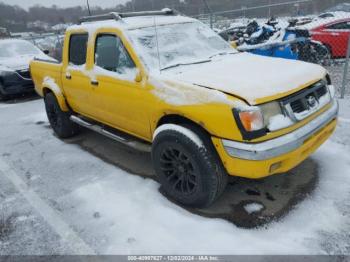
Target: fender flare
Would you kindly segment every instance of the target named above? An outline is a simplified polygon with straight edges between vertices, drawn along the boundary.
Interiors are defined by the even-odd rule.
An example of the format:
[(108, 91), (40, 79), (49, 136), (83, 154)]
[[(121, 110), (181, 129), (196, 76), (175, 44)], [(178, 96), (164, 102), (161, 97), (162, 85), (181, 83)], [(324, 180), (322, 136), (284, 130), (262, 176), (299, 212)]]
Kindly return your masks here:
[(70, 111), (70, 110), (67, 103), (65, 98), (63, 94), (59, 88), (57, 87), (47, 86), (43, 86), (42, 91), (43, 89), (43, 96), (44, 98), (46, 94), (50, 92), (54, 93), (55, 96), (60, 107), (60, 108), (63, 112), (67, 112)]

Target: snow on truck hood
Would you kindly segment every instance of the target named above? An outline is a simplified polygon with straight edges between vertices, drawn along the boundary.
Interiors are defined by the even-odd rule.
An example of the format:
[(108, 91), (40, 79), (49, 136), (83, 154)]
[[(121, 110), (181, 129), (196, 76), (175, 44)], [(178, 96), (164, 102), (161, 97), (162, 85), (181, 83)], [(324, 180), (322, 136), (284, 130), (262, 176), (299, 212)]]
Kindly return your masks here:
[(182, 66), (165, 71), (167, 75), (174, 77), (179, 81), (218, 90), (242, 98), (252, 105), (267, 102), (273, 97), (276, 99), (276, 95), (280, 98), (293, 92), (324, 77), (327, 72), (323, 67), (314, 64), (291, 60), (267, 57), (245, 53), (240, 53), (221, 57), (211, 62), (193, 65)]

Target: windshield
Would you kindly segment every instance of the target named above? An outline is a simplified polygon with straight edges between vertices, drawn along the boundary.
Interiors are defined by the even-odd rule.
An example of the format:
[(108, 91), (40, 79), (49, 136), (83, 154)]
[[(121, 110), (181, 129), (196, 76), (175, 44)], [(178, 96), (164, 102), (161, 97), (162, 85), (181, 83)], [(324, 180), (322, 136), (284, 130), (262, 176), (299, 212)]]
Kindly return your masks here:
[[(162, 70), (179, 65), (208, 62), (212, 56), (236, 52), (232, 47), (207, 26), (199, 22), (191, 22), (186, 23), (167, 25), (160, 25), (156, 27), (151, 27), (128, 30), (132, 41), (140, 51), (140, 55), (146, 64), (151, 69), (160, 69)], [(157, 52), (159, 48), (159, 61)]]
[(0, 43), (0, 59), (3, 58), (9, 58), (17, 56), (26, 55), (35, 55), (40, 54), (40, 51), (35, 46), (30, 43), (23, 41), (14, 42), (8, 41), (10, 42)]

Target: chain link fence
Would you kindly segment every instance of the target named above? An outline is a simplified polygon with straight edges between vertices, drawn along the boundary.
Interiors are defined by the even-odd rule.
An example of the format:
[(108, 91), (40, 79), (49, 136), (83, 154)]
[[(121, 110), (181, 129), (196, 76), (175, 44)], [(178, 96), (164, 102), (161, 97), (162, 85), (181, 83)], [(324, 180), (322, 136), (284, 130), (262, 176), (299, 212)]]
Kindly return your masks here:
[(344, 98), (346, 94), (349, 94), (350, 92), (349, 75), (350, 54), (350, 38), (349, 36), (348, 43), (348, 47), (346, 59), (344, 69), (343, 75), (343, 79), (341, 93), (341, 98)]
[(47, 52), (50, 56), (60, 61), (62, 60), (63, 43), (64, 39), (64, 33), (58, 32), (54, 32), (56, 33), (48, 33), (32, 36), (20, 37), (23, 39), (31, 42), (43, 51)]
[(239, 9), (213, 12), (208, 5), (208, 13), (196, 16), (196, 18), (209, 25), (226, 40), (239, 50), (261, 55), (304, 61), (322, 65), (326, 67), (330, 74), (337, 92), (340, 97), (345, 97), (350, 95), (349, 76), (349, 53), (350, 44), (349, 40), (350, 34), (350, 4), (341, 4), (321, 13), (320, 12), (309, 15), (306, 13), (316, 7), (319, 2), (312, 0), (304, 0), (300, 1), (294, 1), (249, 7), (243, 6)]

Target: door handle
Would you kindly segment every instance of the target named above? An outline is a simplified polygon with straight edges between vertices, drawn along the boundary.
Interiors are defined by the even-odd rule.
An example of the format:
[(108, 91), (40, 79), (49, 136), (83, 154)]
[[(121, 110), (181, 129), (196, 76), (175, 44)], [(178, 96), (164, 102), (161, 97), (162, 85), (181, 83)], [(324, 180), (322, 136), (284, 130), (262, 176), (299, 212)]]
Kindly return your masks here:
[(65, 75), (66, 79), (68, 79), (68, 80), (72, 79), (72, 77), (70, 73), (66, 73), (66, 77)]
[(99, 84), (100, 83), (96, 80), (91, 80), (91, 84), (95, 86), (98, 86)]

